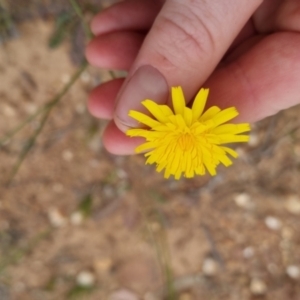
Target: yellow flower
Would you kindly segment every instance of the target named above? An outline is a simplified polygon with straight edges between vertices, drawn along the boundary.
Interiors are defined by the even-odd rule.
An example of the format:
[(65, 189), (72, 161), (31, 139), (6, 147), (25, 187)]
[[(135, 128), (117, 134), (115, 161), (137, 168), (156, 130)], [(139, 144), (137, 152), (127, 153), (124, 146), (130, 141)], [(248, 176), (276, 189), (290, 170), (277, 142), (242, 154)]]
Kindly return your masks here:
[(136, 153), (145, 152), (147, 159), (146, 164), (157, 164), (156, 170), (159, 172), (165, 169), (164, 177), (168, 179), (170, 175), (174, 175), (175, 179), (179, 179), (183, 175), (188, 178), (194, 177), (196, 175), (204, 175), (207, 169), (212, 176), (216, 175), (216, 167), (221, 163), (227, 167), (232, 164), (228, 154), (235, 158), (238, 156), (237, 152), (230, 148), (221, 145), (236, 142), (246, 142), (250, 139), (248, 135), (241, 135), (240, 133), (250, 131), (250, 126), (248, 123), (236, 124), (227, 124), (228, 121), (236, 117), (238, 113), (235, 107), (231, 107), (223, 110), (214, 105), (204, 112), (209, 89), (201, 89), (197, 95), (191, 108), (187, 107), (181, 87), (172, 87), (172, 93), (173, 111), (166, 105), (160, 105), (151, 100), (144, 100), (142, 103), (153, 116), (151, 117), (137, 111), (131, 110), (128, 115), (149, 128), (143, 129), (130, 129), (125, 133), (131, 137), (144, 137), (147, 141), (135, 149)]

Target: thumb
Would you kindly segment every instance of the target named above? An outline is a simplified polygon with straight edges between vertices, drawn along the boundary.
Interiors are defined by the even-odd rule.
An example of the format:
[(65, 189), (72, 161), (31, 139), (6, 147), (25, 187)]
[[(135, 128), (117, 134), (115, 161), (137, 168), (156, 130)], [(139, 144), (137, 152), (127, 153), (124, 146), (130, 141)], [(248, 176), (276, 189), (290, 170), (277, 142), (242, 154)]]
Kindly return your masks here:
[(238, 33), (263, 0), (219, 0), (215, 1), (203, 0), (167, 0), (154, 22), (152, 27), (146, 37), (138, 55), (118, 96), (114, 117), (115, 123), (123, 132), (129, 128), (139, 126), (136, 122), (127, 115), (130, 109), (146, 112), (141, 103), (144, 99), (151, 99), (161, 104), (166, 103), (168, 99), (169, 90), (171, 86), (182, 86), (187, 100), (193, 96), (212, 72), (223, 56)]

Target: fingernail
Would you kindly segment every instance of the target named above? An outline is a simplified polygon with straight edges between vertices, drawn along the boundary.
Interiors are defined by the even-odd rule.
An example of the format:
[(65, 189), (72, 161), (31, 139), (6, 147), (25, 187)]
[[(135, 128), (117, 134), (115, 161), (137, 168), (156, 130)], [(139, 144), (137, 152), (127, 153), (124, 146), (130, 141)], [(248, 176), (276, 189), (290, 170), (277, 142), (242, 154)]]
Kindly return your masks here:
[(129, 117), (128, 114), (130, 110), (134, 110), (142, 112), (147, 114), (147, 110), (143, 106), (141, 102), (146, 99), (151, 99), (157, 103), (162, 104), (167, 103), (168, 99), (169, 89), (167, 82), (163, 75), (155, 68), (148, 65), (138, 68), (122, 89), (119, 95), (118, 94), (117, 105), (115, 111), (115, 122), (119, 129), (124, 132), (129, 129), (127, 128), (136, 127), (139, 125), (137, 121)]

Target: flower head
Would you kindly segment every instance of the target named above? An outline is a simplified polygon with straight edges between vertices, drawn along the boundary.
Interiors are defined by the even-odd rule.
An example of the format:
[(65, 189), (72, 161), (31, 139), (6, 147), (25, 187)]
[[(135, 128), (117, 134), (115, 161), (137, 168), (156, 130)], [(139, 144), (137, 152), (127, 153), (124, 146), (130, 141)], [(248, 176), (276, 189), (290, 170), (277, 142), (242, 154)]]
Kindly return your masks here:
[(235, 124), (228, 124), (227, 122), (235, 117), (239, 114), (234, 106), (223, 110), (215, 105), (204, 111), (209, 89), (202, 89), (198, 92), (191, 108), (187, 107), (181, 87), (172, 87), (172, 94), (173, 110), (166, 105), (160, 105), (151, 100), (144, 100), (142, 103), (153, 116), (153, 118), (140, 112), (131, 110), (128, 115), (148, 127), (147, 128), (135, 129), (129, 129), (126, 134), (132, 137), (144, 137), (147, 141), (136, 148), (136, 153), (145, 152), (147, 159), (146, 164), (156, 164), (158, 172), (165, 170), (164, 177), (168, 179), (170, 175), (174, 175), (175, 179), (179, 179), (183, 175), (188, 178), (194, 177), (196, 175), (204, 175), (208, 171), (212, 176), (216, 175), (216, 168), (220, 163), (228, 167), (233, 163), (228, 156), (229, 155), (235, 158), (238, 156), (237, 152), (230, 148), (223, 146), (223, 144), (238, 142), (247, 142), (250, 136), (240, 134), (251, 130), (249, 123)]

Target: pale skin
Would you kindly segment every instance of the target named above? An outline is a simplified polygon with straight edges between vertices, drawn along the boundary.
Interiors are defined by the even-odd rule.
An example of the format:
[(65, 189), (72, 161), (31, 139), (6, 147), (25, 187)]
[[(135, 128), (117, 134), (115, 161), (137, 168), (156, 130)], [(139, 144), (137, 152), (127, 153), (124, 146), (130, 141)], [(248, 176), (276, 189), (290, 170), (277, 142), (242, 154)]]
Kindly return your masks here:
[(101, 119), (106, 119), (110, 121), (103, 135), (103, 141), (107, 150), (115, 154), (132, 154), (136, 146), (141, 143), (141, 139), (127, 137), (124, 133), (127, 129), (140, 126), (128, 116), (128, 110), (133, 109), (145, 112), (141, 105), (141, 101), (148, 98), (161, 104), (168, 103), (169, 87), (182, 85), (188, 103), (201, 87), (208, 87), (210, 91), (208, 106), (217, 105), (223, 108), (235, 106), (240, 113), (237, 122), (254, 122), (300, 103), (300, 0), (214, 0), (126, 0), (112, 6), (94, 17), (91, 28), (95, 36), (85, 51), (89, 62), (100, 68), (125, 70), (129, 72), (127, 79), (114, 79), (95, 88), (89, 96), (88, 107), (92, 115)]

